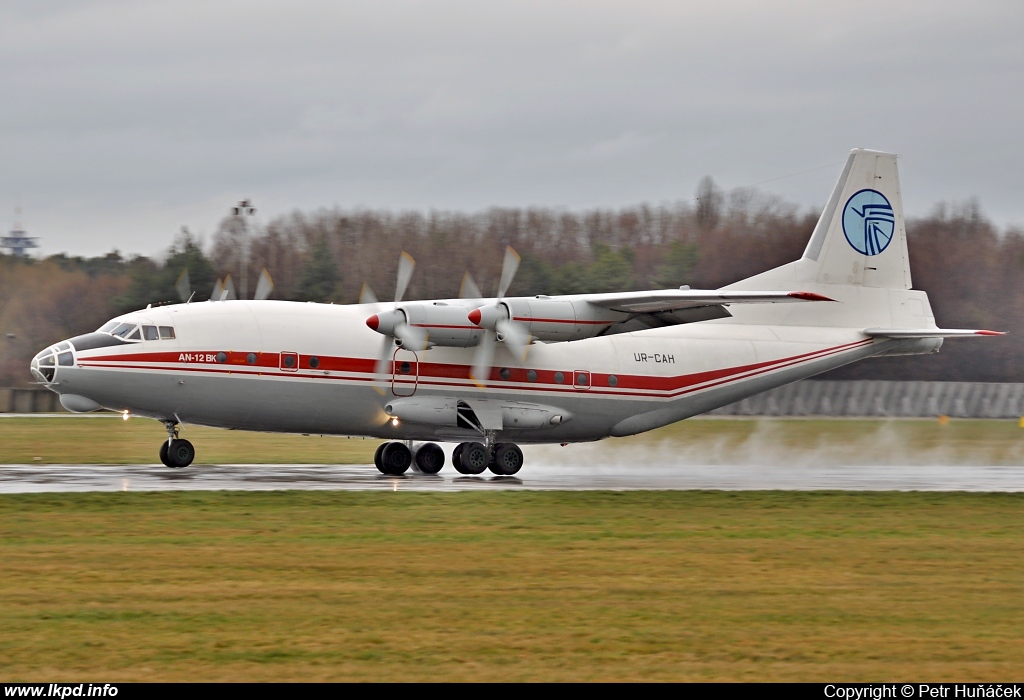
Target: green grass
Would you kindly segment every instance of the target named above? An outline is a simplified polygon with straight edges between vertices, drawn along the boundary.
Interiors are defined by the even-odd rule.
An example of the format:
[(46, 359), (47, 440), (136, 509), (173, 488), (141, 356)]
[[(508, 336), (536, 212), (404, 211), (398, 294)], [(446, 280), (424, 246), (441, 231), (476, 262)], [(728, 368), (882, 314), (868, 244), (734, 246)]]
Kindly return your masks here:
[(1024, 652), (1024, 495), (907, 493), (653, 492), (500, 493), (200, 492), (186, 493), (37, 494), (0, 496), (0, 680), (735, 680), (876, 681), (906, 678), (1003, 681), (1018, 676)]
[[(963, 464), (1024, 464), (1024, 430), (1013, 420), (954, 420), (945, 425), (933, 420), (813, 419), (743, 419), (691, 419), (642, 435), (602, 442), (602, 449), (624, 449), (663, 444), (677, 454), (690, 452), (704, 463), (736, 463), (759, 459), (770, 450), (784, 455), (784, 459), (841, 459), (848, 463), (880, 463)], [(30, 417), (0, 418), (0, 463), (36, 463), (129, 464), (157, 462), (157, 449), (167, 433), (159, 422), (142, 419), (124, 421), (116, 417), (64, 416), (52, 418)], [(186, 426), (182, 434), (197, 447), (197, 463), (369, 463), (378, 441), (349, 438), (253, 433)]]

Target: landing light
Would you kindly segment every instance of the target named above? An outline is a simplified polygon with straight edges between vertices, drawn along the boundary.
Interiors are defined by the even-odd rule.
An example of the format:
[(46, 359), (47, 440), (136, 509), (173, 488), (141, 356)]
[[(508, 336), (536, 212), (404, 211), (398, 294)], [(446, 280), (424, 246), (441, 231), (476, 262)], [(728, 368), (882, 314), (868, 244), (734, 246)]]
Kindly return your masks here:
[(397, 427), (399, 424), (399, 420), (397, 417), (392, 419), (392, 425)]
[(124, 410), (123, 413), (122, 417), (125, 422), (129, 419), (130, 415), (128, 410)]

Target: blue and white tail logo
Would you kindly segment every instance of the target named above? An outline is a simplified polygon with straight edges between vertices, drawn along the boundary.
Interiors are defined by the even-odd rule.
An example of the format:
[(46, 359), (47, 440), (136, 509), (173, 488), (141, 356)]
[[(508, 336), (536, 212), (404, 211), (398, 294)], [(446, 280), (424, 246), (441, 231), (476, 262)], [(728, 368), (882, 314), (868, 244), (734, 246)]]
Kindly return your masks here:
[(843, 211), (842, 222), (844, 233), (851, 246), (860, 253), (870, 256), (877, 255), (884, 251), (892, 240), (895, 228), (895, 219), (893, 209), (887, 198), (880, 192), (870, 189), (864, 189), (855, 193), (847, 202)]

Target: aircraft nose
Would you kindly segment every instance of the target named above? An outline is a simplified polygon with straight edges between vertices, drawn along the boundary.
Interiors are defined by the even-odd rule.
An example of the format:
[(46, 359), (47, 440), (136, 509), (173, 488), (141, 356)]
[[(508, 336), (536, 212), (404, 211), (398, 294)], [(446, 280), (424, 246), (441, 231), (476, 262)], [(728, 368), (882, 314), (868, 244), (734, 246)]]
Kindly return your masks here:
[(52, 382), (55, 374), (56, 359), (50, 348), (37, 354), (31, 362), (30, 368), (32, 373), (37, 380), (44, 383), (48, 383)]
[(41, 351), (31, 360), (30, 369), (34, 377), (42, 383), (49, 384), (53, 382), (58, 366), (70, 366), (74, 365), (74, 359), (71, 344), (65, 341)]

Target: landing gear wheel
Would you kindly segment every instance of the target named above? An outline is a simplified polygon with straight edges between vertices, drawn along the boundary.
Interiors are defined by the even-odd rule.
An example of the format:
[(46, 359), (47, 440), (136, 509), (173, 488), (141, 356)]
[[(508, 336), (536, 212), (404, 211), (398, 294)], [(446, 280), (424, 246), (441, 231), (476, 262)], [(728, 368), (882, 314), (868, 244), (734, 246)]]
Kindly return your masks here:
[(168, 441), (163, 441), (160, 446), (159, 453), (160, 460), (163, 464), (165, 466), (169, 468), (174, 468), (174, 466), (170, 463), (169, 458), (169, 448)]
[(172, 468), (183, 468), (189, 466), (195, 458), (195, 450), (192, 444), (188, 440), (180, 439), (174, 439), (166, 449), (166, 465)]
[(381, 453), (381, 462), (384, 469), (384, 473), (391, 475), (400, 475), (405, 473), (411, 464), (412, 460), (412, 454), (408, 447), (403, 443), (399, 442), (386, 443)]
[(427, 443), (420, 446), (417, 451), (415, 457), (416, 466), (422, 473), (431, 475), (436, 474), (441, 470), (444, 465), (445, 456), (441, 447), (434, 443)]
[(388, 443), (381, 443), (376, 449), (374, 456), (374, 463), (379, 472), (383, 474), (387, 473), (385, 470), (381, 457), (382, 453), (384, 449)]
[(463, 466), (461, 460), (461, 454), (466, 443), (459, 443), (454, 449), (452, 455), (452, 464), (458, 473), (463, 474), (468, 474), (468, 473)]
[(486, 448), (483, 444), (476, 442), (460, 444), (461, 450), (459, 455), (461, 467), (460, 472), (464, 474), (473, 475), (477, 475), (482, 473), (486, 470), (489, 460), (488, 452)]
[(523, 454), (520, 448), (513, 443), (500, 443), (495, 446), (494, 460), (487, 466), (492, 472), (499, 475), (508, 476), (514, 475), (522, 468), (524, 460)]

